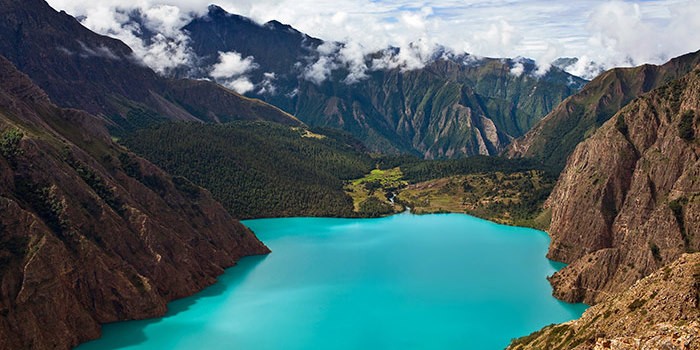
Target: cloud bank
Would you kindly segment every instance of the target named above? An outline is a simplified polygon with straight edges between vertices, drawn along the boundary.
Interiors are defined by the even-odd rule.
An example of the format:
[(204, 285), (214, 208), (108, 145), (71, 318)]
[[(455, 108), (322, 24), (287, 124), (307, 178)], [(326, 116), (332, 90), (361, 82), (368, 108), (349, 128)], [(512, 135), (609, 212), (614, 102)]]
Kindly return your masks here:
[[(440, 1), (396, 0), (360, 0), (349, 2), (321, 0), (220, 0), (214, 2), (228, 11), (250, 17), (261, 23), (274, 19), (286, 23), (307, 34), (327, 40), (347, 43), (342, 47), (333, 48), (334, 59), (320, 60), (307, 67), (304, 76), (313, 81), (326, 77), (338, 61), (348, 67), (351, 73), (346, 80), (350, 83), (362, 79), (365, 71), (374, 67), (401, 67), (405, 69), (420, 66), (438, 47), (447, 47), (456, 53), (467, 52), (478, 56), (501, 57), (527, 57), (537, 60), (542, 74), (557, 57), (578, 57), (579, 61), (566, 69), (575, 74), (590, 77), (602, 68), (664, 62), (672, 57), (700, 49), (700, 37), (696, 34), (700, 29), (700, 2), (692, 0), (660, 0), (626, 1), (588, 0), (557, 2), (542, 0), (444, 0)], [(85, 16), (83, 23), (97, 32), (118, 37), (130, 46), (144, 63), (163, 73), (192, 59), (187, 36), (178, 30), (194, 14), (205, 13), (209, 0), (48, 0), (52, 6), (76, 16)], [(383, 50), (389, 46), (403, 49), (398, 53), (379, 60), (370, 67), (363, 67), (362, 54)], [(129, 10), (139, 9), (143, 19), (141, 24), (129, 23)], [(133, 34), (144, 30), (160, 33), (145, 42)]]

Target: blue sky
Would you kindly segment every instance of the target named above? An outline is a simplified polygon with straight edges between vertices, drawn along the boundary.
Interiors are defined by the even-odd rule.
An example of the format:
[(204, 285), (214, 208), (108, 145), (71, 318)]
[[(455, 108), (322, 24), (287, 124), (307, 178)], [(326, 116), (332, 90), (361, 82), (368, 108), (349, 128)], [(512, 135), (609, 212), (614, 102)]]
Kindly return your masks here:
[[(456, 52), (467, 52), (480, 56), (505, 57), (529, 57), (537, 60), (544, 68), (556, 57), (581, 57), (580, 66), (570, 68), (575, 74), (584, 75), (591, 61), (604, 67), (637, 65), (644, 63), (662, 63), (675, 56), (700, 49), (700, 0), (605, 1), (599, 0), (559, 1), (531, 0), (455, 0), (433, 1), (401, 0), (396, 1), (380, 0), (332, 1), (302, 0), (167, 0), (47, 0), (55, 9), (64, 9), (70, 14), (87, 16), (84, 24), (96, 31), (120, 37), (133, 47), (140, 44), (120, 27), (120, 19), (113, 9), (117, 7), (138, 7), (152, 14), (150, 24), (168, 36), (175, 37), (174, 45), (186, 45), (186, 38), (180, 37), (177, 28), (189, 19), (192, 12), (202, 13), (211, 1), (231, 12), (250, 17), (260, 22), (277, 19), (313, 36), (324, 39), (351, 42), (347, 54), (356, 56), (391, 45), (405, 48), (412, 42), (419, 60), (438, 45), (444, 45)], [(156, 50), (164, 47), (136, 47), (137, 55), (153, 54), (154, 62), (168, 63), (158, 58)]]

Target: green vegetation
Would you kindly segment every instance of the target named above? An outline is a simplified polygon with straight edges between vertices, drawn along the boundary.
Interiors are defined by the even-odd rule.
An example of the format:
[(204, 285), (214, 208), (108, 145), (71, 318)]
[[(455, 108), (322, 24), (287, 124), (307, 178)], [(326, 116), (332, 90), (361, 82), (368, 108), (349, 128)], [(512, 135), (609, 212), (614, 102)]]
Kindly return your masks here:
[(679, 112), (682, 100), (683, 91), (686, 87), (687, 83), (682, 79), (676, 79), (663, 86), (660, 90), (663, 93), (668, 97), (669, 105), (670, 103), (671, 113), (675, 114)]
[[(365, 176), (348, 182), (344, 188), (346, 192), (353, 200), (354, 206), (354, 210), (364, 216), (378, 216), (375, 214), (388, 214), (403, 210), (403, 207), (397, 205), (394, 209), (389, 203), (390, 195), (408, 184), (403, 178), (403, 174), (399, 167), (385, 170), (379, 169), (375, 169)], [(383, 203), (380, 209), (377, 203)], [(365, 204), (365, 210), (363, 210), (361, 204)], [(371, 197), (375, 200), (368, 201)]]
[(631, 311), (635, 311), (643, 306), (647, 301), (646, 299), (637, 299), (628, 305), (628, 309)]
[[(372, 159), (358, 149), (342, 135), (331, 135), (315, 130), (309, 133), (305, 129), (293, 128), (272, 123), (240, 121), (222, 125), (183, 123), (168, 123), (152, 128), (137, 131), (123, 138), (122, 142), (132, 150), (150, 160), (173, 175), (184, 177), (193, 183), (206, 188), (237, 218), (285, 216), (355, 216), (352, 199), (343, 192), (344, 180), (358, 178), (369, 172), (373, 165)], [(127, 158), (119, 157), (125, 170), (133, 168)], [(180, 179), (175, 185), (189, 187), (185, 179)], [(327, 137), (309, 137), (322, 134)]]
[(687, 231), (685, 226), (684, 215), (684, 208), (688, 202), (688, 198), (684, 197), (681, 197), (676, 199), (669, 202), (668, 205), (674, 216), (679, 227), (681, 234), (683, 238), (686, 251), (690, 252), (690, 237), (688, 237)]
[(621, 133), (626, 136), (628, 135), (628, 127), (625, 120), (623, 115), (619, 113), (616, 119), (615, 128)]
[[(207, 188), (236, 218), (291, 216), (314, 216), (375, 217), (403, 211), (406, 204), (419, 213), (448, 212), (466, 213), (504, 223), (546, 228), (549, 223), (549, 213), (542, 213), (542, 205), (552, 188), (555, 179), (539, 164), (532, 160), (479, 156), (464, 159), (425, 161), (412, 156), (382, 156), (372, 159), (359, 142), (345, 133), (328, 129), (310, 130), (270, 123), (241, 121), (222, 125), (177, 123), (168, 123), (135, 132), (123, 138), (122, 142), (133, 151), (140, 154), (175, 176), (173, 180), (176, 186), (196, 200), (198, 193), (194, 184)], [(118, 156), (125, 172), (156, 191), (160, 187), (141, 173), (139, 166), (126, 152)], [(389, 200), (396, 195), (394, 204)]]
[(418, 183), (409, 186), (399, 193), (398, 201), (409, 206), (417, 213), (454, 212), (465, 213), (502, 223), (546, 229), (551, 218), (551, 212), (543, 210), (542, 206), (554, 186), (555, 179), (541, 171), (532, 170), (513, 173), (496, 172), (461, 175)]
[[(527, 336), (511, 340), (510, 348), (515, 349), (521, 349), (527, 346), (537, 349), (567, 349), (575, 347), (570, 344), (575, 334), (574, 330), (567, 324), (551, 324)], [(531, 344), (544, 335), (545, 336), (546, 344)]]
[(371, 196), (373, 197), (369, 197), (359, 204), (358, 213), (363, 217), (379, 217), (385, 215), (392, 214), (395, 212), (395, 208), (391, 204), (376, 197)]
[[(415, 158), (405, 157), (400, 158), (404, 163), (399, 164), (404, 175), (404, 179), (412, 183), (458, 175), (499, 172), (508, 173), (513, 173), (534, 170), (540, 170), (549, 174), (551, 171), (539, 162), (532, 159), (509, 159), (501, 157), (483, 156), (475, 156), (471, 157), (451, 160), (436, 160), (426, 161)], [(391, 164), (392, 159), (386, 159), (381, 161)]]
[(695, 113), (693, 110), (688, 110), (682, 114), (678, 127), (679, 136), (686, 141), (692, 141), (695, 137), (694, 125)]
[(34, 210), (49, 228), (55, 232), (59, 238), (66, 239), (67, 231), (70, 223), (60, 217), (64, 209), (63, 204), (54, 194), (50, 186), (37, 184), (30, 179), (20, 176), (15, 176), (14, 182), (15, 184), (15, 195), (17, 199), (25, 203)]
[(111, 188), (106, 183), (94, 170), (85, 164), (77, 160), (72, 155), (68, 154), (64, 156), (64, 160), (75, 170), (83, 181), (106, 203), (116, 212), (122, 215), (126, 212), (125, 211), (123, 204), (115, 195)]
[(16, 158), (22, 154), (22, 150), (20, 146), (20, 143), (24, 135), (19, 129), (12, 128), (5, 131), (0, 135), (0, 153), (12, 166), (16, 166)]
[(660, 254), (660, 249), (655, 243), (651, 242), (649, 244), (650, 250), (654, 259), (658, 262), (659, 262), (663, 259), (662, 258)]

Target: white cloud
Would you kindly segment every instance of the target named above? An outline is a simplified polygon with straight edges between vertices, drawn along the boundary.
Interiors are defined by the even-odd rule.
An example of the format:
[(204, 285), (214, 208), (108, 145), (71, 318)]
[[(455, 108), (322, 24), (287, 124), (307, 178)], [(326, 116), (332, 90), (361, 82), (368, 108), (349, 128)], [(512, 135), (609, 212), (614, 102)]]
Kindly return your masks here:
[(277, 89), (273, 82), (278, 78), (274, 72), (264, 72), (263, 75), (263, 80), (260, 84), (260, 88), (258, 91), (259, 94), (267, 94), (274, 95), (277, 93)]
[(334, 69), (338, 67), (337, 63), (334, 61), (333, 57), (325, 56), (320, 56), (318, 60), (314, 63), (309, 66), (304, 70), (303, 77), (308, 80), (316, 84), (320, 84), (328, 78)]
[(510, 73), (515, 76), (518, 77), (519, 77), (524, 73), (525, 69), (523, 63), (519, 62), (515, 62), (510, 70)]
[[(166, 74), (172, 69), (190, 62), (193, 56), (189, 46), (189, 37), (179, 30), (190, 18), (190, 14), (182, 12), (180, 8), (170, 5), (137, 6), (125, 8), (117, 6), (119, 4), (110, 5), (106, 2), (93, 1), (84, 3), (85, 7), (77, 7), (80, 0), (69, 4), (75, 7), (72, 14), (86, 16), (82, 23), (87, 27), (99, 33), (118, 38), (127, 44), (134, 52), (136, 58), (159, 73)], [(140, 10), (143, 25), (131, 21), (128, 13), (133, 10)], [(145, 30), (157, 33), (148, 43), (138, 36)]]
[(578, 74), (584, 74), (591, 71), (595, 72), (597, 67), (626, 66), (637, 65), (645, 63), (662, 63), (674, 57), (700, 48), (700, 38), (697, 34), (700, 29), (700, 2), (695, 1), (681, 2), (674, 2), (674, 6), (663, 6), (654, 2), (633, 3), (618, 1), (609, 1), (596, 6), (590, 14), (586, 26), (590, 35), (586, 43), (588, 53), (579, 57), (580, 59), (571, 71)]
[(351, 84), (355, 83), (367, 78), (366, 72), (368, 68), (365, 63), (365, 50), (362, 45), (355, 41), (350, 41), (339, 50), (340, 61), (347, 66), (349, 73), (345, 79), (345, 82)]
[(240, 77), (233, 80), (225, 82), (223, 85), (230, 88), (240, 94), (244, 94), (253, 90), (255, 86), (248, 77)]
[[(590, 64), (606, 67), (647, 63), (661, 63), (672, 57), (700, 49), (700, 0), (630, 0), (626, 1), (588, 0), (557, 2), (542, 0), (391, 0), (366, 0), (348, 1), (320, 0), (214, 0), (227, 11), (250, 17), (261, 23), (274, 19), (290, 24), (301, 31), (324, 40), (349, 42), (341, 56), (346, 58), (341, 64), (349, 65), (354, 73), (348, 81), (363, 77), (356, 50), (375, 52), (391, 46), (401, 48), (399, 55), (380, 60), (369, 69), (383, 65), (408, 68), (419, 67), (430, 51), (442, 44), (455, 52), (465, 51), (480, 56), (503, 57), (531, 57), (540, 63), (539, 74), (544, 72), (555, 57), (580, 57), (575, 73), (595, 72)], [(204, 13), (210, 0), (48, 0), (51, 5), (75, 15), (86, 15), (85, 25), (98, 32), (119, 37), (132, 47), (145, 63), (163, 73), (189, 59), (186, 40), (177, 29), (193, 12)], [(129, 32), (135, 28), (124, 27), (124, 15), (114, 11), (119, 8), (140, 8), (147, 19), (145, 26), (162, 29), (163, 37), (151, 44), (143, 43)], [(327, 70), (333, 63), (327, 59), (316, 63), (308, 72), (309, 77), (320, 78), (329, 74)]]
[(209, 75), (219, 83), (232, 89), (241, 94), (244, 94), (253, 90), (255, 86), (246, 74), (260, 66), (254, 63), (254, 57), (250, 56), (243, 58), (240, 53), (233, 51), (231, 52), (219, 52), (219, 58), (217, 63), (212, 66)]
[[(84, 57), (98, 57), (116, 60), (120, 58), (115, 54), (107, 47), (101, 46), (95, 48), (91, 48), (81, 41), (77, 41), (81, 47), (82, 52), (78, 53)], [(64, 48), (62, 48), (65, 52), (70, 53), (70, 51)]]
[(557, 59), (562, 51), (558, 44), (554, 42), (547, 42), (545, 50), (538, 59), (538, 66), (534, 73), (535, 76), (541, 76), (547, 73), (551, 67), (553, 61)]
[(219, 59), (217, 63), (213, 65), (210, 76), (216, 79), (225, 79), (239, 76), (258, 68), (258, 65), (254, 61), (254, 57), (250, 56), (243, 58), (240, 53), (234, 51), (230, 52), (219, 52)]

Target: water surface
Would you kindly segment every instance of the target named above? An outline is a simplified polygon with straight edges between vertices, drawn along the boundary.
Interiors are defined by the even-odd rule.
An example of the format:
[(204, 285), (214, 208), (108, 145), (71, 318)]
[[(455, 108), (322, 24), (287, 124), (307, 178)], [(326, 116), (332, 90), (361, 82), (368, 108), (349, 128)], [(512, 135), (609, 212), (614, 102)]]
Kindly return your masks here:
[(236, 349), (240, 350), (349, 349), (501, 349), (513, 338), (526, 335), (548, 324), (561, 322), (579, 317), (586, 307), (582, 304), (566, 304), (551, 297), (551, 288), (545, 278), (559, 268), (544, 257), (549, 240), (543, 231), (499, 225), (462, 214), (412, 215), (407, 213), (379, 219), (288, 218), (243, 221), (274, 251), (268, 256), (246, 258), (225, 273), (217, 284), (196, 295), (169, 304), (170, 312), (162, 318), (105, 325), (103, 338), (83, 345), (79, 349)]

